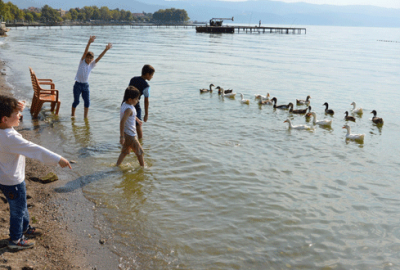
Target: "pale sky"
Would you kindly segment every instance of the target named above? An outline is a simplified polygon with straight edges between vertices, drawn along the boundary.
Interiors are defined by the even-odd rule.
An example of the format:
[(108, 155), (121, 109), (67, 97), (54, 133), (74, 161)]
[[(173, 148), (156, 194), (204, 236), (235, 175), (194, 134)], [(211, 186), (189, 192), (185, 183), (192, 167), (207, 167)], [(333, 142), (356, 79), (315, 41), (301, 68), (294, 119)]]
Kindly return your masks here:
[[(320, 4), (339, 5), (367, 5), (383, 7), (400, 9), (400, 0), (274, 0), (276, 1), (290, 3), (300, 2), (314, 4)], [(247, 1), (245, 0), (221, 0), (224, 1)]]

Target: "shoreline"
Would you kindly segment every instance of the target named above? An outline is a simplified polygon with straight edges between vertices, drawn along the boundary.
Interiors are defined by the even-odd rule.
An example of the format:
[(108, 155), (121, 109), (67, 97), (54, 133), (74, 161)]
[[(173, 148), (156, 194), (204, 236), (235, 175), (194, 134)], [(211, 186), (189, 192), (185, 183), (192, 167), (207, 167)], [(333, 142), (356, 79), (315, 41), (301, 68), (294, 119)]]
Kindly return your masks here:
[[(15, 252), (9, 251), (7, 245), (9, 237), (9, 208), (4, 196), (0, 193), (0, 268), (11, 269), (118, 269), (118, 256), (111, 251), (105, 242), (101, 239), (100, 232), (94, 228), (94, 219), (93, 204), (84, 197), (81, 189), (68, 193), (57, 193), (54, 189), (72, 179), (64, 179), (65, 169), (47, 166), (35, 160), (26, 158), (26, 180), (29, 213), (32, 226), (36, 227), (44, 233), (36, 239), (34, 248)], [(27, 122), (31, 120), (28, 107), (23, 112), (24, 118), (20, 126), (15, 129), (26, 139), (48, 148), (48, 145), (43, 144), (35, 129), (24, 127), (23, 121)], [(0, 94), (13, 96), (11, 87), (7, 84), (5, 75), (0, 75)], [(50, 172), (54, 172), (59, 175), (59, 180), (52, 183), (44, 184), (31, 179), (41, 179)], [(5, 69), (6, 63), (0, 59), (0, 70)]]

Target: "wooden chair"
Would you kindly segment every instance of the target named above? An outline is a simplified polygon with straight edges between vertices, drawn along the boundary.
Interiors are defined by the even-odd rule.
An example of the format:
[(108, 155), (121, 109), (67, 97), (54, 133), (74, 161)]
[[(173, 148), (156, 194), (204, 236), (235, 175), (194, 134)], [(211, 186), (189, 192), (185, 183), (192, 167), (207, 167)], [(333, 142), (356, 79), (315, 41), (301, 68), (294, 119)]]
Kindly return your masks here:
[[(51, 79), (38, 79), (34, 71), (29, 66), (31, 76), (32, 84), (34, 92), (32, 100), (31, 109), (30, 111), (33, 117), (33, 118), (37, 118), (38, 115), (42, 107), (45, 102), (51, 102), (51, 112), (55, 112), (57, 116), (59, 111), (61, 102), (59, 98), (59, 90), (55, 89), (55, 85)], [(43, 85), (49, 85), (51, 89), (46, 89), (41, 87)]]

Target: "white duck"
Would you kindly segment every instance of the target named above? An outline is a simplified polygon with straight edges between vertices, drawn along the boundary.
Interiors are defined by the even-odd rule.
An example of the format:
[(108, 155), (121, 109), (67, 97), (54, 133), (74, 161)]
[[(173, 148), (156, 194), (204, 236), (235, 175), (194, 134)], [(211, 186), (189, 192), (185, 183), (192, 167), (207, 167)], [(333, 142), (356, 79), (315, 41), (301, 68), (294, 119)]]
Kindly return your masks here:
[(357, 103), (353, 102), (349, 105), (353, 105), (352, 113), (363, 114), (363, 109), (361, 107), (357, 108), (356, 109), (356, 104)]
[(356, 140), (363, 141), (364, 139), (365, 134), (350, 134), (351, 130), (350, 126), (346, 125), (345, 125), (342, 127), (347, 129), (346, 139), (352, 140)]
[(269, 100), (270, 95), (269, 94), (268, 92), (265, 96), (264, 96), (260, 94), (255, 94), (254, 97), (255, 95), (255, 99), (265, 100)]
[(332, 120), (325, 119), (323, 120), (318, 120), (318, 122), (316, 118), (316, 114), (315, 112), (311, 112), (311, 114), (313, 117), (313, 124), (316, 125), (327, 126), (331, 126), (332, 122)]
[(309, 126), (305, 125), (294, 125), (296, 126), (292, 125), (292, 124), (290, 120), (291, 119), (288, 119), (284, 121), (284, 123), (287, 122), (289, 123), (289, 129), (305, 130), (313, 130), (313, 128)]
[(235, 98), (236, 94), (237, 93), (226, 93), (226, 94), (221, 91), (220, 97), (221, 96), (223, 98)]
[(241, 103), (244, 104), (250, 104), (250, 100), (248, 99), (244, 99), (244, 95), (242, 93), (238, 93), (241, 95)]

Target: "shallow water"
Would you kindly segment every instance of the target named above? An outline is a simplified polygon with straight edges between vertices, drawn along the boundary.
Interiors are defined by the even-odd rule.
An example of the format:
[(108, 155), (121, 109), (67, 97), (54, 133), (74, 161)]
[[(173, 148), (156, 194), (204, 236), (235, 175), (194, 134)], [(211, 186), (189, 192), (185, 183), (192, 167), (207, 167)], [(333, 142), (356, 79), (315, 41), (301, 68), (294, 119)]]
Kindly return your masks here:
[[(69, 192), (82, 188), (87, 198), (96, 204), (97, 225), (111, 249), (121, 257), (121, 268), (246, 269), (395, 269), (399, 267), (400, 234), (398, 225), (399, 187), (398, 136), (400, 128), (398, 111), (400, 59), (398, 44), (378, 41), (400, 39), (400, 29), (387, 28), (307, 27), (307, 35), (255, 34), (214, 35), (198, 34), (191, 28), (132, 28), (120, 27), (64, 27), (12, 29), (7, 38), (0, 40), (0, 57), (8, 61), (10, 80), (18, 97), (30, 100), (32, 94), (28, 66), (34, 69), (39, 78), (52, 78), (60, 92), (62, 104), (59, 118), (45, 111), (43, 116), (60, 136), (59, 150), (78, 163), (58, 191)], [(141, 67), (149, 62), (157, 69), (151, 84), (150, 112), (149, 121), (144, 124), (145, 169), (141, 169), (133, 155), (127, 158), (121, 168), (112, 167), (119, 154), (119, 108), (123, 93), (131, 77), (140, 74)], [(98, 36), (91, 48), (98, 56), (109, 41), (114, 45), (92, 72), (90, 82), (92, 103), (88, 121), (83, 121), (83, 102), (78, 106), (76, 120), (69, 118), (74, 76), (89, 35)], [(253, 95), (268, 93), (282, 105), (311, 95), (311, 106), (319, 119), (333, 119), (332, 128), (316, 127), (315, 131), (290, 130), (284, 121), (289, 117), (295, 125), (306, 124), (304, 117), (257, 104)], [(364, 114), (349, 124), (353, 132), (366, 134), (364, 143), (345, 141), (344, 112), (352, 110), (352, 101), (364, 109)], [(241, 105), (238, 99), (221, 99), (216, 92), (200, 94), (197, 89), (207, 87), (211, 83), (236, 90), (251, 100), (250, 105)], [(378, 127), (371, 122), (373, 108), (385, 121), (384, 127)], [(324, 115), (324, 101), (336, 112), (333, 117)]]

